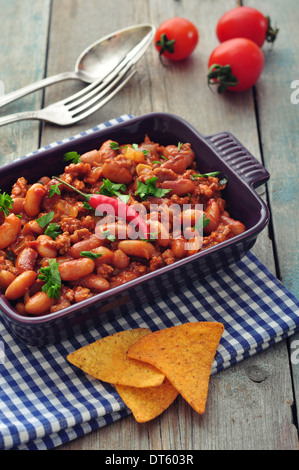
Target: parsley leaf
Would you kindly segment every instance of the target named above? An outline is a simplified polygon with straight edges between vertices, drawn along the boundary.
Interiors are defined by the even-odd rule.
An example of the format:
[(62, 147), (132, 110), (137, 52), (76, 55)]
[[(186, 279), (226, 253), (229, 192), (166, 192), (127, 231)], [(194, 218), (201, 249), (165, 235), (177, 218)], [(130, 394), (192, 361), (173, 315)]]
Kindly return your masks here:
[(114, 150), (118, 150), (120, 148), (119, 145), (115, 142), (111, 142), (110, 144), (110, 148)]
[(101, 257), (103, 255), (100, 253), (94, 253), (90, 251), (81, 251), (80, 254), (81, 256), (91, 258), (89, 259), (95, 260)]
[(49, 223), (49, 224), (44, 233), (45, 235), (50, 236), (53, 240), (57, 239), (55, 238), (62, 233), (59, 225), (55, 223)]
[(64, 161), (69, 161), (76, 164), (80, 162), (80, 156), (76, 151), (72, 151), (70, 152), (66, 152), (68, 153), (64, 154)]
[(203, 214), (197, 222), (193, 228), (200, 231), (205, 228), (205, 227), (209, 225), (210, 219), (206, 219), (206, 214)]
[(146, 199), (147, 197), (152, 196), (159, 198), (163, 197), (164, 196), (172, 190), (168, 189), (159, 188), (155, 185), (158, 179), (157, 177), (153, 177), (149, 179), (144, 183), (143, 183), (138, 180), (137, 181), (137, 189), (135, 193), (135, 195), (139, 195), (142, 200)]
[(215, 171), (217, 172), (213, 172), (201, 174), (193, 174), (192, 177), (194, 179), (203, 177), (207, 178), (208, 177), (213, 177), (218, 175), (219, 173), (220, 175), (220, 171)]
[(60, 188), (59, 190), (59, 186), (62, 184), (60, 183), (56, 185), (51, 185), (49, 191), (49, 198), (50, 198), (55, 194), (56, 194), (60, 195), (61, 193)]
[(54, 211), (52, 211), (44, 215), (37, 219), (36, 220), (37, 222), (40, 226), (42, 228), (46, 227), (52, 220), (54, 216)]
[(56, 262), (56, 259), (49, 259), (49, 266), (40, 269), (41, 274), (39, 274), (38, 278), (46, 283), (42, 287), (42, 291), (48, 294), (50, 298), (58, 299), (60, 295), (61, 283), (61, 277), (58, 269), (59, 263)]
[(160, 231), (156, 232), (150, 232), (149, 234), (149, 238), (147, 239), (141, 239), (142, 241), (151, 242), (155, 242), (157, 239), (158, 238), (157, 235), (160, 235), (158, 234), (162, 232)]
[(117, 198), (118, 196), (118, 200), (119, 199), (126, 204), (127, 204), (130, 198), (130, 195), (120, 194), (118, 194)]
[(120, 191), (121, 191), (125, 192), (127, 188), (125, 184), (117, 184), (112, 182), (108, 179), (103, 179), (103, 183), (100, 189), (99, 193), (108, 196), (112, 196), (116, 195), (119, 199), (125, 203), (129, 202), (130, 196), (131, 195), (121, 194)]
[[(220, 174), (221, 172), (219, 171), (215, 171), (217, 172), (213, 172), (201, 174), (194, 174), (192, 175), (192, 179), (200, 178), (204, 177), (205, 178), (210, 177), (214, 177)], [(227, 184), (228, 182), (228, 177), (225, 175), (224, 175), (219, 179), (219, 183), (221, 186)]]
[(117, 239), (116, 238), (113, 234), (111, 234), (109, 230), (104, 230), (106, 231), (102, 231), (102, 235), (107, 239), (112, 242), (113, 242)]
[(3, 194), (0, 193), (0, 210), (3, 211), (5, 216), (9, 215), (10, 211), (8, 210), (13, 207), (12, 206), (13, 200), (10, 195), (5, 192), (1, 193)]

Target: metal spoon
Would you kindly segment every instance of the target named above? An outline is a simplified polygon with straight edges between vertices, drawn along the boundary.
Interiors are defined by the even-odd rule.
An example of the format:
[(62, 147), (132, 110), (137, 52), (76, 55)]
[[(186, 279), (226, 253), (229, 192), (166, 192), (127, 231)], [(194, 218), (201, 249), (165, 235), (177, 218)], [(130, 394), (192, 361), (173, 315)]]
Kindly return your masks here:
[(96, 80), (103, 79), (116, 70), (121, 63), (122, 65), (136, 56), (136, 62), (145, 52), (152, 40), (155, 32), (154, 26), (147, 24), (141, 24), (122, 29), (104, 37), (92, 44), (81, 53), (76, 62), (74, 71), (60, 73), (56, 75), (46, 78), (0, 97), (0, 107), (1, 107), (37, 90), (60, 81), (71, 79), (78, 79), (87, 83), (91, 83)]

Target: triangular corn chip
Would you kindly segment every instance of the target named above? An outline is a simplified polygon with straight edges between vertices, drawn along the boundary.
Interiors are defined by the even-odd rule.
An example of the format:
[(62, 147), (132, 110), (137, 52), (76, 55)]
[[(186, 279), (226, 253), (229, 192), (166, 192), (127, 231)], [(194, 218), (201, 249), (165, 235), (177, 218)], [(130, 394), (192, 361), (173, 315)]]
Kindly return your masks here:
[(224, 326), (220, 323), (216, 322), (195, 322), (172, 327), (157, 331), (146, 336), (130, 347), (128, 351), (128, 356), (134, 359), (146, 362), (152, 365), (162, 372), (167, 377), (174, 387), (190, 405), (196, 411), (201, 414), (204, 414), (208, 391), (209, 381), (212, 365), (220, 339), (224, 330)]
[(165, 376), (150, 365), (130, 358), (127, 355), (128, 348), (138, 340), (151, 332), (144, 327), (131, 330), (126, 330), (100, 339), (71, 353), (67, 357), (68, 361), (90, 375), (100, 380), (114, 384), (119, 384), (137, 387), (145, 387), (162, 385)]
[(123, 401), (131, 410), (137, 422), (142, 423), (152, 420), (158, 416), (170, 406), (178, 395), (177, 391), (166, 378), (160, 386), (141, 388), (131, 387), (120, 385), (116, 385), (116, 389)]

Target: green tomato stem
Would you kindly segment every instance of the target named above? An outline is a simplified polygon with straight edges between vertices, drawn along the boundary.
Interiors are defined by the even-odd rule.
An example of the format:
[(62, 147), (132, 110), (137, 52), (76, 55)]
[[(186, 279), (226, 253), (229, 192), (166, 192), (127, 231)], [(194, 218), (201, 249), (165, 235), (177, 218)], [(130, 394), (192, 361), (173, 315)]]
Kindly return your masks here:
[(228, 87), (232, 87), (238, 85), (238, 80), (232, 73), (231, 66), (228, 64), (224, 66), (217, 64), (213, 64), (209, 67), (207, 78), (208, 76), (208, 85), (219, 85), (217, 90), (219, 94), (223, 93)]
[(273, 44), (276, 39), (277, 35), (279, 31), (279, 29), (278, 28), (274, 29), (271, 25), (271, 21), (269, 16), (266, 17), (266, 18), (268, 22), (268, 28), (266, 34), (266, 41)]

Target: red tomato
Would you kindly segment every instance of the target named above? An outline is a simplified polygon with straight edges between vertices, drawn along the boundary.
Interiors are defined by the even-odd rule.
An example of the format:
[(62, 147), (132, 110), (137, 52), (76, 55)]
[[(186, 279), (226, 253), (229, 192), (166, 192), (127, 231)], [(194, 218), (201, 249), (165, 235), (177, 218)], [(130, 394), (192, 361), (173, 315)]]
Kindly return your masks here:
[(244, 38), (235, 38), (226, 41), (217, 46), (210, 55), (208, 66), (209, 70), (208, 76), (209, 84), (219, 84), (218, 91), (220, 93), (227, 89), (234, 92), (247, 90), (255, 84), (259, 78), (262, 72), (264, 64), (264, 56), (260, 48), (251, 40)]
[(269, 17), (265, 17), (260, 11), (250, 7), (240, 6), (242, 7), (237, 7), (225, 13), (218, 22), (216, 29), (216, 33), (220, 43), (233, 38), (241, 37), (250, 39), (256, 43), (261, 48), (265, 40), (274, 43), (279, 29), (274, 30), (271, 26)]
[(163, 22), (158, 28), (155, 35), (154, 40), (155, 45), (160, 54), (160, 58), (162, 56), (174, 61), (179, 61), (189, 56), (194, 50), (198, 42), (199, 38), (198, 30), (193, 23), (186, 19), (178, 17), (171, 18)]

